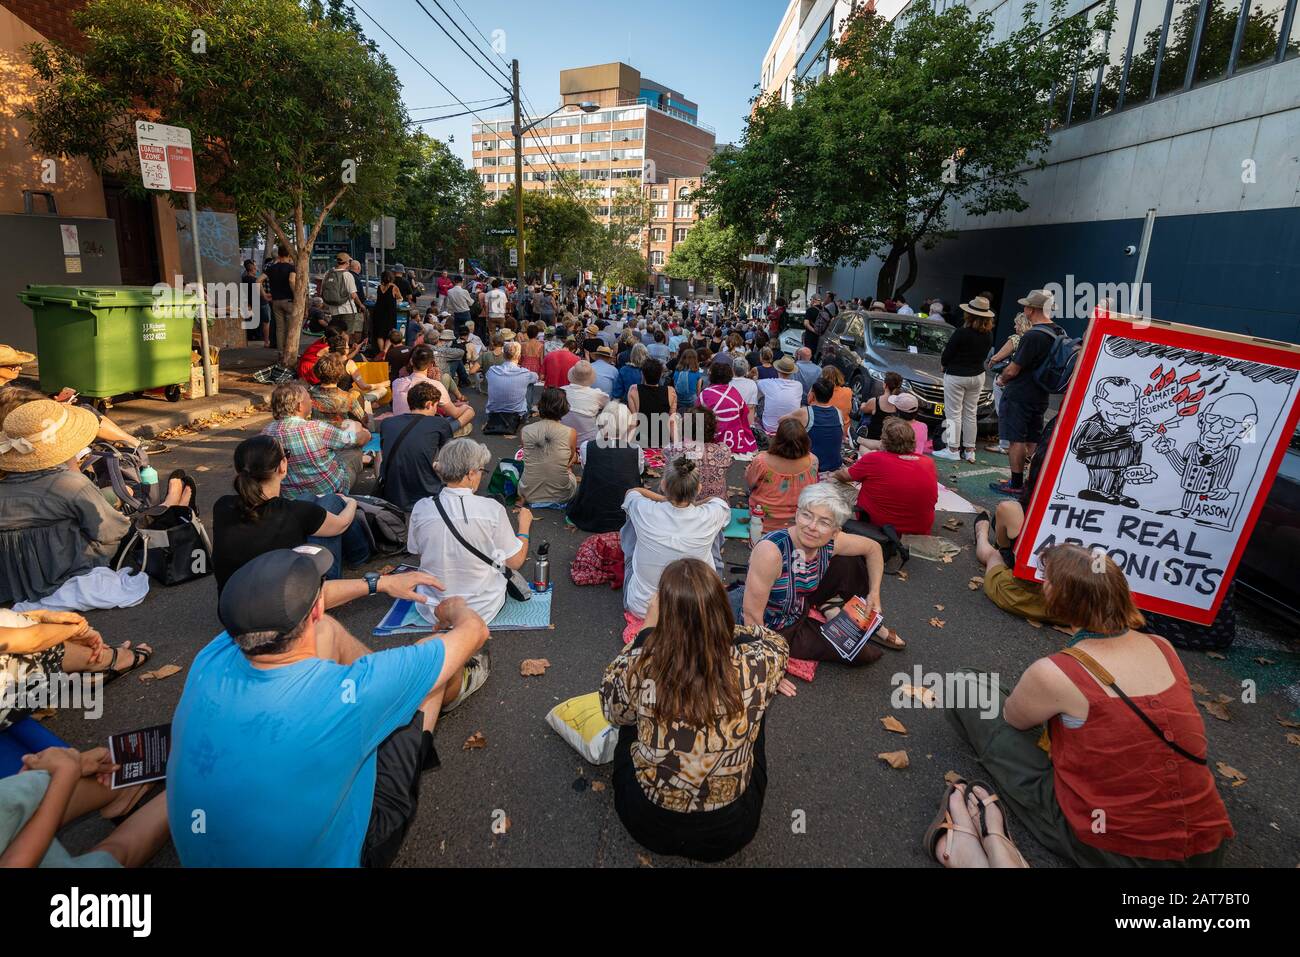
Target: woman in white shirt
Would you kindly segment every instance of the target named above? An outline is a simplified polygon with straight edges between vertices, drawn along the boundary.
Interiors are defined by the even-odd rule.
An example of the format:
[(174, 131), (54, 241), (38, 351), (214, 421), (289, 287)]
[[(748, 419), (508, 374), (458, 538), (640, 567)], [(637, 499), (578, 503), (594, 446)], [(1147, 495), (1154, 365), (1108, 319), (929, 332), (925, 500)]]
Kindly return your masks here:
[(696, 558), (716, 567), (714, 549), (718, 534), (730, 523), (730, 508), (725, 500), (714, 498), (698, 505), (694, 503), (700, 484), (695, 462), (683, 456), (668, 464), (661, 484), (662, 495), (638, 486), (627, 491), (622, 507), (628, 516), (620, 534), (625, 563), (624, 609), (644, 619), (650, 601), (657, 590), (662, 572), (673, 561), (683, 558)]
[(572, 427), (577, 433), (577, 441), (580, 445), (596, 437), (596, 418), (611, 399), (604, 391), (594, 387), (595, 373), (590, 361), (582, 360), (573, 365), (568, 372), (569, 384), (563, 388), (569, 403), (569, 411), (562, 420), (562, 424)]
[[(434, 622), (436, 605), (445, 598), (460, 597), (489, 625), (505, 603), (507, 591), (503, 569), (519, 570), (527, 560), (529, 535), (533, 517), (526, 507), (519, 511), (519, 532), (513, 532), (507, 511), (499, 501), (475, 494), (492, 459), (489, 448), (473, 439), (463, 438), (451, 441), (441, 449), (433, 467), (446, 484), (441, 494), (421, 499), (410, 513), (407, 550), (420, 556), (420, 568), (444, 582), (441, 590), (420, 586), (429, 603), (414, 605), (426, 620)], [(460, 537), (493, 561), (491, 566), (467, 549), (448, 528), (439, 511), (439, 503)]]

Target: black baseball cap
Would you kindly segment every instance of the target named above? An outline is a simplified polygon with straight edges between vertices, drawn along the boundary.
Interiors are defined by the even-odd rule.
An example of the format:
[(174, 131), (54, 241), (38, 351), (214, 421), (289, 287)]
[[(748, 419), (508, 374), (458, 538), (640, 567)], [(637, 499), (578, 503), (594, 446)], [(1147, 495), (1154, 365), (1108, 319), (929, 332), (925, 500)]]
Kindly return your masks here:
[(238, 569), (227, 581), (219, 599), (218, 616), (229, 635), (237, 641), (243, 635), (258, 632), (273, 632), (283, 636), (298, 627), (311, 611), (321, 590), (323, 581), (333, 565), (333, 556), (326, 548), (313, 545), (304, 545), (293, 549), (278, 549), (259, 556)]

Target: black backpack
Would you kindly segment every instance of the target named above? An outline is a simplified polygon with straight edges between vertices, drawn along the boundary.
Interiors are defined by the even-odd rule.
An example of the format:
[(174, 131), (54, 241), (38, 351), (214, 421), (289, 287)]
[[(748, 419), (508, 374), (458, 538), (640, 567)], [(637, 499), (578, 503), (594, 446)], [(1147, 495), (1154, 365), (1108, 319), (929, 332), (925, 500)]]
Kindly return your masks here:
[(141, 450), (123, 449), (104, 441), (93, 441), (90, 446), (90, 453), (80, 463), (80, 470), (100, 488), (111, 490), (119, 501), (122, 512), (129, 516), (137, 514), (157, 504), (159, 484), (146, 485), (141, 479), (141, 471), (149, 466), (148, 455)]
[(212, 547), (208, 534), (197, 512), (189, 506), (164, 506), (160, 505), (140, 512), (135, 516), (131, 530), (120, 546), (112, 566), (115, 571), (127, 567), (145, 572), (153, 579), (164, 586), (172, 586), (203, 577), (210, 572)]
[(407, 542), (408, 514), (382, 498), (366, 495), (352, 495), (357, 503), (357, 517), (363, 519), (362, 527), (369, 541), (372, 556), (384, 557), (407, 552)]

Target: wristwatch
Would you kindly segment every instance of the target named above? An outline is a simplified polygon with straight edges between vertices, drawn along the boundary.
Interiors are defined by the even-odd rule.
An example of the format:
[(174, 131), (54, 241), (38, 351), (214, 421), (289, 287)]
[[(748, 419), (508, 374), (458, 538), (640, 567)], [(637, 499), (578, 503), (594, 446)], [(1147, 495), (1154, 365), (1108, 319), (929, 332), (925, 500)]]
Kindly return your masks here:
[(369, 587), (368, 595), (372, 596), (376, 594), (378, 590), (378, 585), (381, 575), (376, 572), (368, 572), (363, 576)]

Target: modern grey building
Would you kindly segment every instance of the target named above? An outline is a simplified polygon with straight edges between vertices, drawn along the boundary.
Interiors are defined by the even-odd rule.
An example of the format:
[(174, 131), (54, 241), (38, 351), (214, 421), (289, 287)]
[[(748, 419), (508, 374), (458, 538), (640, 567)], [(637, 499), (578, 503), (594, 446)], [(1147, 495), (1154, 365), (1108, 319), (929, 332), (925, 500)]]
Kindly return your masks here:
[[(1144, 279), (1150, 284), (1150, 313), (1157, 318), (1296, 342), (1300, 337), (1300, 0), (1080, 0), (1073, 10), (1095, 20), (1113, 2), (1115, 25), (1093, 39), (1109, 56), (1100, 70), (1065, 78), (1055, 100), (1057, 119), (1044, 169), (1025, 172), (1027, 210), (972, 218), (955, 209), (949, 221), (957, 236), (919, 257), (920, 273), (908, 300), (937, 296), (951, 302), (990, 290), (999, 304), (1000, 331), (1006, 331), (1025, 290), (1053, 283), (1132, 283), (1147, 210), (1156, 210)], [(879, 262), (817, 271), (817, 286), (846, 296), (873, 295)], [(1000, 39), (1019, 25), (1025, 0), (969, 0), (972, 11), (992, 13)], [(1066, 316), (1064, 325), (1078, 332), (1083, 321)]]

